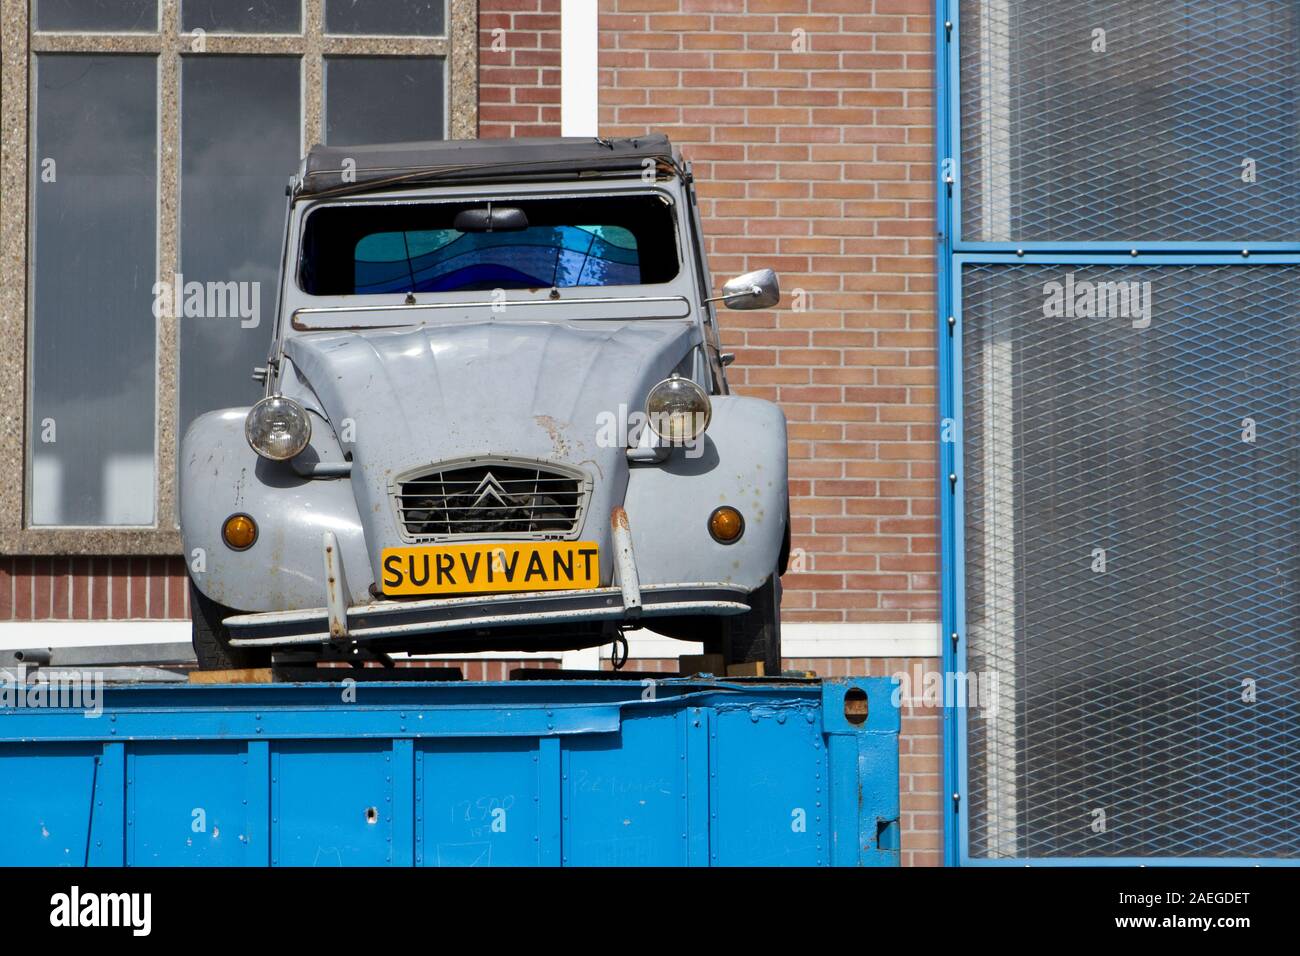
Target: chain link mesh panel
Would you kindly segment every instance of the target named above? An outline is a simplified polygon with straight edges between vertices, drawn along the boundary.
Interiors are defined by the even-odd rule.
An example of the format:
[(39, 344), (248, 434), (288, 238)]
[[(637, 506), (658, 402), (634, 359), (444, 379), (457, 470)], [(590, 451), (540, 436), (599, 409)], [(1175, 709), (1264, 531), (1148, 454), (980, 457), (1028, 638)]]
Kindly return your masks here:
[(969, 242), (1179, 241), (1290, 242), (1300, 240), (1300, 99), (1300, 6), (1291, 0), (962, 0), (960, 34), (962, 236)]
[(1300, 434), (1300, 266), (1065, 266), (986, 264), (963, 269), (964, 472), (967, 665), (983, 692), (968, 716), (969, 851), (976, 858), (1097, 857), (1279, 857), (1300, 855)]

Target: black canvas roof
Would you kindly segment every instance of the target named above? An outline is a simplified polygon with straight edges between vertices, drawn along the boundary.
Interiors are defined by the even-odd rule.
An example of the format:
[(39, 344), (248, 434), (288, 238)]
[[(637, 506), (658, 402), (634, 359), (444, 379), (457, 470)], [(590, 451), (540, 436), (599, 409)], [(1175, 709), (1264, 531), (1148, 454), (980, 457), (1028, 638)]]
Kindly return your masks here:
[(672, 146), (664, 134), (652, 134), (640, 137), (612, 139), (569, 137), (457, 140), (349, 146), (313, 146), (304, 161), (298, 196), (365, 191), (389, 186), (531, 177), (569, 178), (585, 172), (640, 172), (646, 159), (673, 163)]

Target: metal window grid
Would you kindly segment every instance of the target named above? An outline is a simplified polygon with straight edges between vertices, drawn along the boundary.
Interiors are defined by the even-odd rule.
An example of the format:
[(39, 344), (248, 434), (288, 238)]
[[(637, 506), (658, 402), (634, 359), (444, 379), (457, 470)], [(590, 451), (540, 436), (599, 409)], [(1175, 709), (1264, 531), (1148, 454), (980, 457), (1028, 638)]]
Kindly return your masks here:
[[(1245, 116), (1215, 118), (1202, 90), (1184, 88), (1188, 61), (1242, 37), (1255, 64), (1272, 63), (1266, 84), (1296, 86), (1296, 3), (1221, 4), (1200, 42), (1190, 25), (1200, 1), (1126, 3), (1130, 25), (1160, 13), (1182, 60), (1167, 63), (1176, 103), (1153, 113), (1155, 123), (1208, 130), (1204, 150), (1179, 157), (1180, 195), (1142, 197), (1111, 167), (1113, 143), (1074, 160), (1060, 188), (1043, 180), (1054, 159), (1107, 126), (1089, 103), (1075, 136), (998, 168), (988, 157), (1014, 156), (1013, 129), (1028, 129), (1027, 149), (1066, 122), (1061, 89), (1047, 90), (1048, 116), (1019, 116), (1016, 123), (984, 122), (962, 89), (975, 81), (1019, 107), (1006, 75), (981, 78), (961, 50), (1033, 39), (1000, 27), (1042, 21), (1067, 6), (1070, 25), (1122, 6), (1098, 0), (1066, 5), (1015, 0), (935, 0), (939, 349), (941, 578), (945, 673), (965, 672), (996, 657), (1022, 681), (999, 686), (997, 718), (952, 705), (944, 710), (945, 855), (951, 865), (1288, 864), (1300, 855), (1296, 626), (1300, 611), (1291, 570), (1300, 459), (1293, 450), (1271, 449), (1249, 466), (1220, 453), (1206, 423), (1272, 397), (1262, 416), (1286, 416), (1299, 354), (1294, 349), (1300, 226), (1287, 197), (1228, 194), (1217, 210), (1203, 178), (1245, 127), (1249, 130), (1289, 130), (1296, 106), (1266, 92), (1252, 105), (1228, 88), (1219, 105)], [(1158, 281), (1173, 314), (1140, 346), (1120, 325), (1086, 335), (1087, 323), (1054, 333), (1032, 323), (1045, 280), (1072, 272), (1080, 279)], [(1105, 405), (1169, 396), (1170, 377), (1203, 386), (1203, 397), (1173, 411), (1169, 429), (1184, 440), (1157, 474), (1160, 457), (1132, 445), (1151, 425), (1116, 422)], [(1130, 526), (1128, 545), (1176, 596), (1090, 571), (1087, 548), (1080, 564), (1063, 563), (1059, 551), (1083, 547), (1106, 520)], [(1293, 701), (1272, 698), (1247, 727), (1216, 694), (1244, 669), (1287, 688)], [(1165, 497), (1157, 507), (1125, 493), (1103, 501), (1095, 478), (1104, 467), (1146, 469)], [(1116, 651), (1106, 627), (1132, 626), (1145, 600), (1152, 608), (1156, 641)], [(1149, 201), (1142, 218), (1107, 217), (1106, 189), (1133, 202)], [(1083, 837), (1092, 803), (1120, 814), (1100, 840)], [(1163, 625), (1211, 620), (1218, 634), (1180, 636)], [(1064, 593), (1059, 581), (1110, 602), (1094, 621), (1087, 602)], [(1232, 523), (1266, 515), (1277, 531), (1255, 538)], [(1232, 562), (1252, 539), (1260, 545), (1259, 561)], [(1279, 169), (1300, 161), (1300, 151), (1273, 151)], [(1159, 64), (1146, 63), (1143, 82), (1160, 85)], [(1046, 413), (1063, 415), (1060, 431), (1035, 420)], [(963, 35), (963, 19), (978, 25), (979, 44)], [(1052, 81), (1042, 72), (1020, 82), (1022, 89)], [(1090, 165), (1102, 181), (1094, 187), (1078, 178)], [(1161, 730), (1193, 735), (1191, 740), (1162, 740)], [(990, 563), (1007, 559), (1021, 567), (990, 571)], [(1221, 16), (1241, 6), (1235, 26)], [(1119, 686), (1126, 671), (1138, 686)], [(1040, 72), (1052, 66), (1039, 49)], [(1088, 708), (1109, 709), (1095, 721)], [(1186, 548), (1204, 554), (1196, 566)]]

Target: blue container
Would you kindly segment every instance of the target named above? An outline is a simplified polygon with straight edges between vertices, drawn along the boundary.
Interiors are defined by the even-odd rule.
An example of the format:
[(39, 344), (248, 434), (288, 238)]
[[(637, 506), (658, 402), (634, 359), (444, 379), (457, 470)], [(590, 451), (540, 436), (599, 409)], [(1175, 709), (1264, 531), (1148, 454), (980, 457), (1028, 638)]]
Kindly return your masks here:
[(130, 685), (105, 687), (99, 717), (71, 709), (0, 708), (0, 865), (402, 865), (896, 865), (898, 861), (898, 710), (891, 704), (892, 680), (874, 678), (842, 682), (758, 684), (703, 680), (309, 684), (222, 686)]

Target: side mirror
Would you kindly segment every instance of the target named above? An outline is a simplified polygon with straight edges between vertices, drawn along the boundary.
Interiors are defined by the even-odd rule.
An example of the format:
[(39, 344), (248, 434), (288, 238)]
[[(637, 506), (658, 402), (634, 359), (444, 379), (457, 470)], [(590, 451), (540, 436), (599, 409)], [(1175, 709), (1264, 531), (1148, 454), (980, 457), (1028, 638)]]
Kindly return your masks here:
[(768, 308), (777, 304), (780, 300), (779, 282), (776, 273), (771, 269), (760, 269), (742, 275), (732, 279), (723, 286), (722, 295), (707, 301), (723, 301), (727, 308), (739, 310), (752, 310)]

